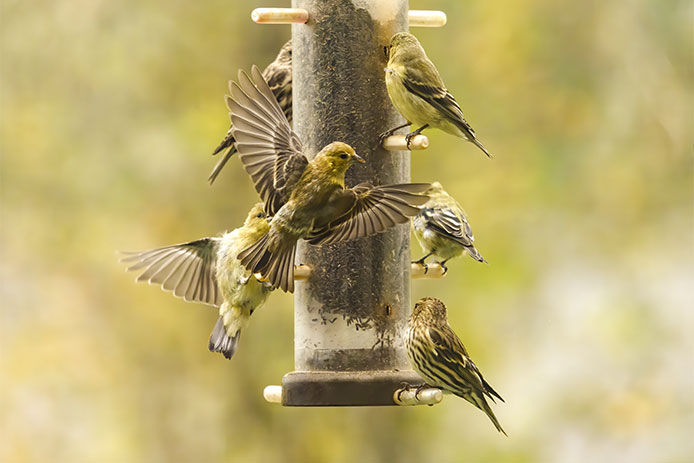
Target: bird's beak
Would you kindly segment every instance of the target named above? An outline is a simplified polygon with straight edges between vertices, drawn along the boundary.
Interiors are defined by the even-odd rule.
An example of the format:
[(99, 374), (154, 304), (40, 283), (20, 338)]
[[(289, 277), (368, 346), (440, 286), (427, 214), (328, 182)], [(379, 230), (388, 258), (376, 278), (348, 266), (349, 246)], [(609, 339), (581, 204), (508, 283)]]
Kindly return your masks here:
[(365, 163), (366, 161), (361, 157), (355, 153), (353, 156), (354, 160), (357, 162), (361, 163)]

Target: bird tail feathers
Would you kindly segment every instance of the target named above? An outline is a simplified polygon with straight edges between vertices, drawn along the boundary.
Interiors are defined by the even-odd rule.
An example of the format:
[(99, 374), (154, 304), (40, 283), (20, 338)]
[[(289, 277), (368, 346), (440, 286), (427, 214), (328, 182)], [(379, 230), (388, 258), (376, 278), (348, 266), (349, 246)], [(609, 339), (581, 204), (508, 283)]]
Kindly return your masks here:
[(296, 241), (283, 246), (274, 251), (269, 251), (269, 234), (266, 233), (255, 243), (247, 248), (238, 255), (238, 258), (245, 267), (254, 273), (259, 273), (271, 283), (274, 288), (279, 288), (286, 292), (294, 292), (294, 264), (296, 245)]
[(483, 145), (475, 136), (473, 133), (471, 137), (469, 137), (469, 141), (470, 141), (483, 151), (489, 158), (493, 158), (494, 157)]
[(485, 393), (486, 395), (490, 397), (493, 402), (495, 398), (500, 400), (500, 401), (505, 403), (504, 399), (495, 391), (487, 381), (482, 378), (481, 379), (482, 383), (484, 387)]
[(235, 353), (241, 333), (239, 330), (232, 338), (228, 335), (223, 321), (223, 317), (220, 316), (211, 334), (208, 346), (208, 349), (212, 352), (218, 352), (223, 354), (226, 359), (231, 359)]
[(486, 263), (488, 263), (474, 246), (466, 246), (466, 249), (471, 258), (479, 262)]
[(483, 411), (485, 412), (492, 422), (497, 430), (498, 431), (502, 433), (506, 436), (508, 437), (508, 436), (500, 424), (498, 420), (495, 415), (486, 401), (484, 401), (484, 406)]
[(494, 425), (497, 430), (507, 436), (506, 432), (504, 431), (499, 422), (488, 403), (485, 399), (483, 394), (479, 394), (474, 392), (471, 394), (466, 394), (462, 396), (464, 398), (481, 410), (487, 415)]
[(213, 169), (208, 179), (209, 183), (212, 184), (216, 179), (220, 173), (222, 169), (231, 157), (236, 153), (236, 149), (233, 144), (234, 141), (232, 137), (231, 144), (224, 145), (224, 141), (212, 155), (215, 155), (229, 146), (230, 148), (216, 164)]

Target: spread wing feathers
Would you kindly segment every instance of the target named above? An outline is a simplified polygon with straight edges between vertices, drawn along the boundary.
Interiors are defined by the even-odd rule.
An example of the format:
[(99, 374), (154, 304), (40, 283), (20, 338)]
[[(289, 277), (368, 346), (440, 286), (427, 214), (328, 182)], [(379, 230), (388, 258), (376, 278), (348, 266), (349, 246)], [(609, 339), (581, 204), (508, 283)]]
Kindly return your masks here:
[(314, 231), (306, 240), (311, 244), (318, 245), (338, 242), (381, 233), (398, 224), (408, 223), (410, 217), (417, 215), (419, 210), (416, 206), (423, 204), (428, 200), (428, 196), (419, 194), (427, 189), (430, 185), (425, 183), (388, 185), (375, 187), (367, 183), (362, 183), (350, 189), (341, 190), (339, 194), (343, 197), (336, 200), (344, 203), (343, 212), (330, 222)]
[(417, 96), (421, 98), (442, 113), (443, 116), (458, 127), (467, 139), (477, 146), (489, 157), (492, 155), (487, 150), (477, 139), (474, 130), (465, 119), (462, 110), (456, 100), (446, 89), (434, 65), (427, 59), (421, 61), (422, 66), (408, 66), (402, 78), (402, 82), (406, 89)]
[(289, 123), (291, 124), (292, 120), (292, 70), (291, 66), (273, 66), (268, 68), (263, 72), (263, 76)]
[(291, 241), (282, 245), (279, 249), (272, 251), (269, 248), (269, 236), (267, 233), (255, 243), (244, 250), (237, 257), (245, 267), (254, 273), (259, 273), (270, 282), (273, 288), (279, 288), (286, 292), (294, 292), (294, 264), (296, 245), (296, 241)]
[(444, 364), (446, 368), (454, 372), (456, 375), (449, 375), (450, 380), (459, 380), (454, 383), (449, 385), (453, 391), (460, 395), (472, 388), (486, 395), (493, 401), (498, 399), (504, 402), (503, 398), (486, 382), (474, 363), (469, 357), (465, 348), (461, 341), (448, 325), (444, 327), (435, 329), (429, 328), (428, 333), (433, 343), (436, 347), (435, 354), (438, 360)]
[[(272, 62), (262, 73), (268, 83), (269, 87), (288, 121), (291, 123), (292, 117), (292, 79), (290, 66), (274, 66)], [(228, 161), (237, 151), (235, 145), (235, 140), (232, 130), (233, 124), (229, 129), (225, 137), (212, 154), (213, 156), (223, 151), (228, 148), (228, 150), (214, 167), (208, 179), (211, 185), (215, 181), (222, 169)], [(231, 98), (227, 95), (225, 99), (227, 107), (231, 110)], [(232, 81), (229, 81), (229, 91), (231, 94)], [(231, 117), (231, 111), (228, 115)]]
[(236, 140), (236, 147), (239, 151), (242, 163), (254, 182), (256, 189), (266, 204), (266, 211), (272, 215), (284, 204), (308, 163), (298, 136), (293, 132), (282, 110), (257, 67), (253, 66), (250, 77), (243, 71), (239, 71), (239, 84), (232, 83), (230, 102), (232, 125), (232, 133)]
[(130, 252), (120, 261), (129, 263), (128, 271), (142, 271), (135, 281), (146, 281), (152, 284), (160, 284), (164, 290), (173, 291), (174, 295), (188, 301), (198, 302), (218, 307), (222, 304), (223, 300), (216, 279), (216, 256), (220, 238), (204, 238), (192, 242), (169, 246), (142, 252)]

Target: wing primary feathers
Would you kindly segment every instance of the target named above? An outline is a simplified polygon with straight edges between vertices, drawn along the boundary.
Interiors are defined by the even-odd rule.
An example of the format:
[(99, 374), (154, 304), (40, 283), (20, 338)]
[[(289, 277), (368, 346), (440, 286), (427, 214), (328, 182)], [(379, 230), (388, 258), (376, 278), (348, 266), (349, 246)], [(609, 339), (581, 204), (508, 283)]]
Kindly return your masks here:
[(189, 261), (184, 254), (178, 255), (175, 263), (172, 267), (172, 271), (162, 283), (162, 289), (172, 291), (180, 281), (182, 277), (183, 273), (181, 270), (186, 268), (187, 264)]
[(301, 142), (292, 130), (282, 109), (258, 68), (254, 66), (251, 70), (250, 76), (243, 71), (239, 71), (238, 83), (234, 82), (230, 84), (231, 97), (229, 101), (231, 112), (232, 126), (231, 130), (244, 168), (252, 178), (256, 189), (265, 203), (265, 209), (270, 215), (274, 215), (288, 199), (295, 184), (301, 176), (309, 161), (303, 156)]
[(286, 119), (285, 113), (279, 105), (276, 98), (259, 69), (256, 65), (253, 65), (251, 69), (252, 82), (258, 90), (264, 97), (267, 103), (273, 110), (279, 119)]
[(428, 200), (428, 196), (415, 193), (427, 190), (430, 184), (399, 184), (374, 187), (367, 183), (362, 183), (344, 193), (354, 195), (354, 204), (345, 213), (312, 234), (306, 239), (312, 244), (329, 244), (344, 240), (348, 240), (383, 232), (397, 224), (402, 224), (407, 222), (411, 216), (417, 215), (420, 211), (415, 205), (422, 204)]
[(132, 263), (126, 270), (131, 271), (142, 271), (135, 281), (146, 281), (152, 284), (160, 284), (163, 290), (172, 291), (175, 296), (182, 297), (187, 301), (194, 301), (216, 306), (221, 303), (216, 280), (216, 255), (219, 238), (205, 238), (196, 241), (135, 253), (126, 253), (122, 261)]
[(172, 290), (175, 296), (182, 297), (185, 295), (185, 291), (181, 294), (181, 288), (186, 288), (191, 284), (192, 278), (191, 268), (196, 264), (196, 260), (192, 259), (188, 259), (186, 262), (186, 266), (178, 282), (173, 286)]

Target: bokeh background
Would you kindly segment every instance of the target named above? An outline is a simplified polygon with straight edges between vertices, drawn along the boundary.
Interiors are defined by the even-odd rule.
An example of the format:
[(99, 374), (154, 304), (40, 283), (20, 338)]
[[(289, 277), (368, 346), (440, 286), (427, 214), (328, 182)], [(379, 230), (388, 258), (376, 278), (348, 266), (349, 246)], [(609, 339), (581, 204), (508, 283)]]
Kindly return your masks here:
[(436, 294), (449, 304), (451, 322), (487, 378), (507, 401), (494, 409), (510, 437), (499, 436), (483, 414), (464, 401), (449, 397), (436, 407), (313, 409), (287, 409), (264, 402), (260, 391), (292, 369), (292, 296), (277, 293), (256, 313), (232, 362), (207, 352), (206, 343), (217, 314), (209, 308), (183, 302), (124, 273), (114, 251), (144, 249), (206, 236), (238, 226), (256, 196), (237, 160), (232, 160), (213, 188), (204, 182), (216, 159), (209, 155), (229, 126), (222, 94), (239, 67), (268, 63), (291, 32), (288, 26), (257, 26), (248, 19), (251, 8), (270, 5), (257, 1), (103, 0), (37, 1), (3, 0), (0, 12), (2, 193), (0, 371), (0, 460), (7, 462), (349, 461), (570, 462), (682, 462), (694, 460), (693, 362), (694, 256), (692, 126), (692, 3), (685, 1), (558, 2), (554, 1), (411, 1), (411, 8), (445, 10), (449, 17), (446, 28), (414, 30), (495, 159), (487, 161), (473, 145), (433, 131), (430, 150), (413, 154), (413, 179), (438, 179), (465, 205), (488, 267), (463, 258), (452, 262), (446, 280), (413, 281), (412, 299)]

